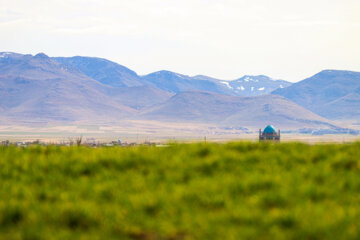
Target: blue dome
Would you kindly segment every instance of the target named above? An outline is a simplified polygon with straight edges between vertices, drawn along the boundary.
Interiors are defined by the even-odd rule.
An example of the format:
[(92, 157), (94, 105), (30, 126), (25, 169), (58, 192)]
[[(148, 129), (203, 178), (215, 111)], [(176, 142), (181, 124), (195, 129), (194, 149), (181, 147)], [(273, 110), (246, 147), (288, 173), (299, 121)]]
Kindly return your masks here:
[(268, 125), (264, 130), (263, 133), (275, 134), (274, 133), (276, 134), (276, 130), (272, 125)]

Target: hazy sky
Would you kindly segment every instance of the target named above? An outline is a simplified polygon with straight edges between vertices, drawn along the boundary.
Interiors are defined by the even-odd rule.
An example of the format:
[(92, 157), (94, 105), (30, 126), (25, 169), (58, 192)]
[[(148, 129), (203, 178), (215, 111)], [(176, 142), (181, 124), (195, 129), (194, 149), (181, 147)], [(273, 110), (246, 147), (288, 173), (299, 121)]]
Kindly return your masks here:
[(360, 71), (360, 0), (182, 0), (0, 0), (0, 51), (9, 51), (35, 54), (42, 51), (50, 56), (70, 56), (79, 55), (104, 57), (126, 66), (141, 74), (166, 69), (189, 75), (204, 74), (223, 79), (234, 79), (246, 74), (262, 74), (291, 81), (297, 81), (310, 76), (323, 69), (342, 69)]

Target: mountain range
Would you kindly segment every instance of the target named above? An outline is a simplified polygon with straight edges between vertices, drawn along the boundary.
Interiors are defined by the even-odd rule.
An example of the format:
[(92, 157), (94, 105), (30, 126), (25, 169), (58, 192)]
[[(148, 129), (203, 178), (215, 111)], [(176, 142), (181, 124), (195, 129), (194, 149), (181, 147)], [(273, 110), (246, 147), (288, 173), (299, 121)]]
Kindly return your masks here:
[(178, 93), (189, 90), (204, 91), (212, 92), (229, 95), (246, 96), (254, 96), (266, 94), (278, 88), (286, 87), (291, 85), (291, 83), (283, 80), (274, 80), (269, 77), (263, 75), (257, 76), (247, 76), (231, 81), (217, 79), (202, 75), (193, 76), (193, 77), (165, 70), (159, 71), (142, 76), (140, 76), (135, 72), (121, 65), (102, 58), (84, 57), (77, 56), (68, 58), (62, 57), (56, 57), (52, 59), (68, 67), (74, 68), (79, 70), (87, 76), (107, 85), (114, 87), (124, 87), (147, 86), (157, 88), (170, 93)]
[(0, 56), (0, 123), (30, 122), (77, 122), (82, 121), (99, 123), (119, 121), (123, 119), (153, 120), (168, 122), (188, 122), (207, 123), (222, 126), (245, 127), (256, 129), (267, 124), (273, 124), (284, 129), (343, 129), (332, 122), (332, 120), (347, 119), (360, 120), (360, 73), (347, 71), (326, 70), (295, 84), (282, 80), (274, 80), (264, 75), (256, 76), (246, 75), (238, 79), (230, 81), (221, 80), (202, 75), (189, 76), (169, 71), (160, 71), (141, 76), (131, 69), (105, 59), (89, 57), (49, 57), (42, 53), (35, 55), (2, 52)]
[(16, 121), (26, 120), (37, 121), (75, 121), (85, 119), (96, 119), (100, 120), (106, 117), (117, 118), (127, 116), (137, 111), (116, 101), (106, 94), (109, 90), (109, 87), (87, 76), (77, 69), (65, 66), (50, 58), (44, 54), (38, 54), (34, 56), (17, 54), (6, 54), (2, 53), (0, 59), (0, 106), (2, 109), (1, 118), (7, 117)]
[(311, 77), (285, 88), (275, 90), (272, 94), (277, 94), (283, 96), (323, 117), (334, 120), (344, 120), (353, 119), (360, 120), (360, 72), (346, 71), (325, 70)]

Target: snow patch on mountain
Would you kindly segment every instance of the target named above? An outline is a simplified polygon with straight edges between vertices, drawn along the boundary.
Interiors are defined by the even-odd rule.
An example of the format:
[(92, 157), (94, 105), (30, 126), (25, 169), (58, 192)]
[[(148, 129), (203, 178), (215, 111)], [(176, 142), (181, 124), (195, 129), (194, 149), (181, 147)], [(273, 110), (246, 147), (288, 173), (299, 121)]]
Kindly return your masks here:
[(219, 82), (227, 86), (228, 88), (233, 89), (232, 85), (231, 87), (229, 83), (230, 82), (226, 82), (222, 81), (223, 82)]
[(0, 54), (0, 58), (4, 58), (12, 54), (9, 52), (3, 52), (1, 53)]

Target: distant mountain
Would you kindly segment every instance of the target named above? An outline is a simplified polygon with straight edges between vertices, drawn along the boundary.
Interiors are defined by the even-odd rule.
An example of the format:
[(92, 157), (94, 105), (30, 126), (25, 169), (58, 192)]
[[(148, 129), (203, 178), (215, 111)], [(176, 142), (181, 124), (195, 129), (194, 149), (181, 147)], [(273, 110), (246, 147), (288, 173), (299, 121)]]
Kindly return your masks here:
[(204, 80), (216, 82), (221, 81), (221, 80), (207, 76), (203, 75), (198, 75), (191, 77), (192, 79), (199, 80)]
[(168, 71), (162, 71), (156, 72), (140, 77), (133, 71), (123, 66), (105, 59), (99, 58), (77, 56), (68, 58), (64, 57), (51, 58), (71, 68), (77, 69), (86, 75), (104, 84), (118, 88), (131, 87), (148, 86), (172, 93), (176, 93), (187, 90), (195, 90), (210, 91), (227, 94), (235, 94), (225, 86), (219, 83), (219, 81), (210, 77), (202, 76), (191, 77), (184, 75)]
[(222, 82), (232, 88), (236, 95), (241, 96), (256, 96), (270, 93), (275, 90), (279, 88), (284, 88), (290, 86), (292, 83), (282, 80), (274, 80), (269, 77), (262, 75), (256, 76), (252, 76), (246, 75), (241, 78), (228, 82)]
[[(112, 122), (121, 119), (134, 119), (179, 122), (191, 122), (212, 123), (217, 125), (247, 127), (255, 128), (269, 124), (289, 129), (302, 129), (306, 132), (313, 132), (313, 129), (331, 129), (331, 132), (338, 132), (337, 127), (323, 117), (334, 119), (360, 119), (360, 73), (345, 71), (324, 71), (299, 83), (293, 84), (280, 80), (273, 80), (265, 76), (246, 76), (233, 81), (224, 81), (202, 75), (192, 77), (168, 71), (162, 71), (140, 76), (128, 68), (104, 59), (83, 57), (61, 58), (50, 58), (41, 52), (35, 56), (4, 52), (0, 54), (0, 120), (15, 122), (64, 122)], [(274, 95), (264, 94), (275, 88)]]
[(332, 70), (325, 70), (309, 78), (282, 89), (277, 89), (272, 93), (283, 96), (308, 109), (326, 118), (337, 120), (346, 119), (360, 120), (360, 73), (358, 72)]
[(163, 90), (175, 93), (191, 90), (204, 91), (230, 95), (245, 96), (255, 96), (267, 94), (278, 88), (283, 88), (291, 85), (291, 83), (283, 80), (274, 80), (264, 75), (256, 76), (245, 76), (236, 80), (230, 81), (221, 80), (202, 75), (198, 75), (193, 77), (188, 76), (168, 71), (159, 71), (142, 77), (146, 80), (146, 81)]
[(204, 76), (200, 76), (192, 77), (185, 75), (168, 71), (163, 70), (146, 75), (141, 77), (143, 78), (145, 84), (156, 87), (165, 91), (173, 93), (177, 93), (190, 90), (207, 91), (218, 93), (229, 94), (234, 94), (233, 91), (222, 84), (217, 80)]
[(108, 87), (85, 75), (81, 72), (58, 62), (41, 53), (34, 56), (11, 53), (0, 53), (0, 109), (4, 109), (1, 113), (2, 118), (31, 121), (62, 121), (93, 120), (105, 121), (116, 118), (130, 116), (137, 111), (118, 102), (106, 95)]
[(266, 94), (276, 89), (289, 86), (292, 83), (281, 80), (274, 80), (266, 76), (245, 76), (239, 79), (231, 81), (221, 80), (202, 75), (193, 76), (193, 77), (165, 70), (152, 73), (140, 77), (133, 71), (123, 66), (108, 60), (100, 58), (75, 56), (77, 57), (57, 57), (53, 59), (67, 66), (78, 70), (101, 83), (117, 88), (147, 86), (160, 89), (170, 93), (177, 93), (190, 90), (205, 91), (229, 95), (248, 96), (254, 96)]
[(146, 86), (141, 86), (137, 87), (113, 88), (108, 90), (108, 95), (118, 102), (124, 105), (138, 110), (150, 107), (164, 102), (174, 95), (174, 94), (161, 90), (157, 88)]
[(149, 109), (141, 113), (141, 118), (148, 119), (178, 122), (201, 122), (214, 123), (229, 126), (251, 127), (255, 128), (269, 124), (289, 129), (308, 128), (337, 128), (327, 120), (280, 96), (272, 95), (266, 95), (255, 97), (247, 97), (229, 96), (207, 92), (188, 91), (177, 94), (164, 103)]
[(129, 87), (140, 86), (144, 85), (141, 81), (140, 77), (133, 71), (123, 66), (111, 61), (102, 58), (86, 57), (76, 56), (67, 58), (65, 57), (59, 57), (51, 58), (56, 61), (65, 65), (73, 67), (79, 70), (86, 75), (104, 84), (109, 85), (115, 87)]

